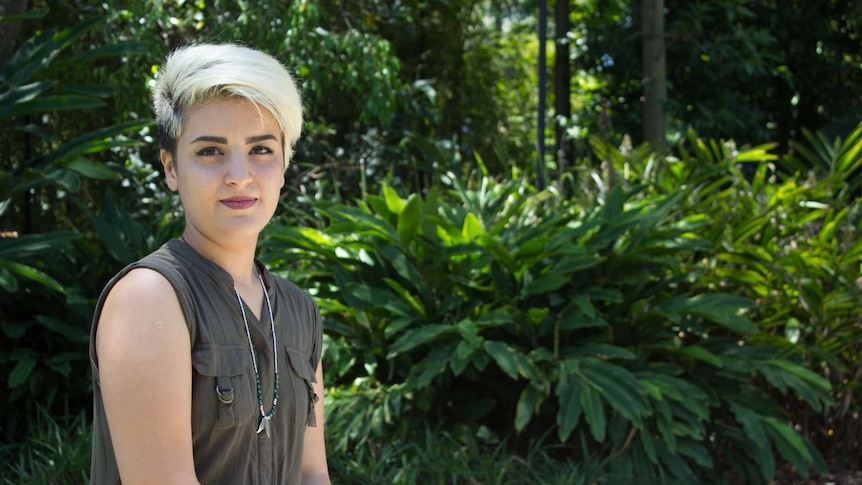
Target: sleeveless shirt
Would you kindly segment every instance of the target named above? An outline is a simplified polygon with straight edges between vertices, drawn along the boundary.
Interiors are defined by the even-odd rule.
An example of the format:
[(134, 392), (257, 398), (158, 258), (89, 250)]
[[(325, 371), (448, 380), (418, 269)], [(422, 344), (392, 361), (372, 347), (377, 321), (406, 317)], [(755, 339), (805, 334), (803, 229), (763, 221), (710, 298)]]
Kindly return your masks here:
[[(194, 464), (201, 485), (300, 485), (305, 426), (317, 426), (314, 405), (317, 398), (310, 383), (316, 382), (315, 372), (321, 356), (322, 326), (319, 310), (311, 298), (294, 284), (267, 271), (261, 262), (255, 260), (271, 302), (278, 346), (279, 394), (276, 412), (271, 421), (272, 440), (263, 432), (257, 433), (260, 417), (255, 378), (247, 336), (231, 276), (219, 266), (199, 254), (181, 240), (173, 239), (151, 254), (121, 270), (104, 288), (95, 311), (90, 337), (90, 356), (94, 388), (93, 438), (90, 485), (112, 485), (121, 483), (102, 401), (95, 341), (98, 322), (106, 297), (117, 281), (134, 268), (149, 268), (162, 274), (174, 287), (190, 333), (192, 370), (192, 407), (191, 422)], [(265, 302), (258, 321), (247, 305), (245, 311), (259, 371), (265, 412), (269, 412), (273, 391), (273, 350), (269, 315)], [(170, 399), (170, 396), (151, 395), (149, 399)]]

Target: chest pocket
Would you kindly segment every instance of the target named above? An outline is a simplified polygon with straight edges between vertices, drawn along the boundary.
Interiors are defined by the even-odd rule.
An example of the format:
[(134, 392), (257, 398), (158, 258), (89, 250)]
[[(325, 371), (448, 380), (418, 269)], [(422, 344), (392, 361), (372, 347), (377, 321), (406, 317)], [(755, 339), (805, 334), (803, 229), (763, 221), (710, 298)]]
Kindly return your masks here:
[(197, 373), (193, 380), (193, 408), (192, 429), (208, 428), (217, 429), (234, 427), (255, 417), (255, 396), (252, 396), (251, 375), (248, 352), (242, 347), (209, 345), (205, 348), (195, 349), (192, 353), (192, 364)]
[(314, 404), (318, 401), (318, 397), (313, 391), (312, 383), (316, 382), (315, 371), (309, 361), (309, 358), (299, 350), (291, 347), (285, 347), (291, 386), (295, 401), (295, 408), (293, 414), (295, 423), (310, 426), (316, 426), (316, 414), (314, 408)]

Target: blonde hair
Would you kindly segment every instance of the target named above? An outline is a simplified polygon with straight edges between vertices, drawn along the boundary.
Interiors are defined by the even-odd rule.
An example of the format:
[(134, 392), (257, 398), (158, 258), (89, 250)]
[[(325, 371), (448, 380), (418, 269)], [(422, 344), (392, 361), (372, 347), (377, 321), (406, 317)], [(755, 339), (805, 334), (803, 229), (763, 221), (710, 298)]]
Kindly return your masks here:
[(271, 56), (258, 50), (234, 44), (195, 44), (177, 49), (168, 56), (159, 73), (153, 93), (153, 107), (156, 118), (160, 147), (175, 156), (178, 140), (182, 133), (187, 113), (192, 109), (214, 99), (234, 97), (243, 98), (270, 111), (279, 125), (283, 139), (285, 163), (286, 169), (293, 154), (293, 147), (301, 134), (303, 119), (303, 107), (293, 77), (281, 63)]

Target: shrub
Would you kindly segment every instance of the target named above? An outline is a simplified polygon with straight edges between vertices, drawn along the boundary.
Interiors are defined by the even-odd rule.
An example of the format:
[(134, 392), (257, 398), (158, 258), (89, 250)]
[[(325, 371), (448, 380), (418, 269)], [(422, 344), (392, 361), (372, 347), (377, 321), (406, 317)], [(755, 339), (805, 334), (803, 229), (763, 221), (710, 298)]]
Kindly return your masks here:
[[(711, 261), (715, 249), (702, 231), (717, 224), (708, 214), (686, 206), (702, 186), (682, 186), (673, 193), (654, 193), (644, 184), (610, 187), (590, 204), (561, 199), (552, 192), (536, 192), (519, 180), (498, 183), (483, 174), (467, 187), (451, 175), (443, 181), (450, 187), (402, 198), (385, 186), (380, 196), (367, 196), (355, 206), (322, 202), (315, 206), (323, 228), (274, 227), (267, 233), (266, 248), (277, 266), (289, 257), (298, 261), (291, 276), (314, 288), (332, 340), (325, 353), (330, 376), (353, 392), (334, 405), (355, 408), (352, 421), (337, 424), (351, 430), (336, 445), (338, 449), (381, 441), (400, 419), (412, 424), (433, 418), (452, 426), (464, 425), (495, 443), (513, 429), (518, 433), (513, 449), (551, 429), (560, 443), (584, 443), (584, 450), (614, 457), (619, 469), (647, 483), (709, 483), (717, 480), (715, 470), (730, 470), (750, 483), (764, 483), (774, 476), (776, 454), (794, 465), (801, 475), (825, 467), (818, 452), (790, 426), (775, 392), (794, 394), (815, 412), (831, 401), (829, 383), (810, 370), (791, 344), (762, 331), (749, 319), (756, 302), (709, 286), (701, 261)], [(740, 156), (754, 158), (764, 155), (762, 150)]]
[[(119, 180), (122, 168), (101, 163), (93, 158), (97, 154), (133, 144), (125, 135), (129, 131), (142, 129), (148, 121), (127, 121), (86, 133), (53, 133), (32, 120), (38, 116), (47, 124), (60, 113), (80, 111), (102, 106), (111, 92), (102, 85), (81, 85), (68, 82), (59, 73), (98, 58), (134, 54), (135, 44), (96, 46), (72, 55), (63, 55), (98, 23), (97, 19), (83, 22), (63, 30), (42, 32), (24, 42), (0, 74), (0, 126), (9, 137), (7, 148), (10, 162), (0, 170), (0, 222), (4, 231), (0, 246), (0, 323), (4, 337), (0, 346), (0, 373), (7, 375), (9, 392), (0, 405), (0, 434), (18, 438), (26, 432), (20, 425), (36, 412), (36, 404), (44, 405), (51, 412), (59, 403), (58, 396), (63, 396), (75, 407), (87, 407), (91, 401), (86, 344), (92, 310), (93, 289), (107, 281), (89, 270), (105, 262), (95, 244), (85, 239), (86, 229), (80, 223), (87, 218), (87, 205), (74, 199), (85, 199), (90, 182)], [(116, 239), (123, 228), (114, 227), (108, 232)], [(77, 248), (91, 249), (83, 258)], [(39, 11), (27, 15), (33, 17), (44, 13)]]

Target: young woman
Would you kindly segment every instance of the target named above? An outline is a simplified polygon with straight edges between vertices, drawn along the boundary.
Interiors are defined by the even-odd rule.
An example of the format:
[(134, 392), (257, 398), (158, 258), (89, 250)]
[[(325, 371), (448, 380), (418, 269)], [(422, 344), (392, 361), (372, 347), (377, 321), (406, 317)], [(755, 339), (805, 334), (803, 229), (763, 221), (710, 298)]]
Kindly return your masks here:
[(123, 270), (104, 287), (94, 317), (89, 350), (94, 378), (94, 433), (91, 484), (233, 484), (329, 484), (323, 429), (323, 376), (321, 366), (322, 325), (318, 308), (307, 294), (291, 283), (272, 274), (254, 257), (258, 236), (277, 208), (285, 170), (302, 127), (302, 105), (292, 77), (277, 60), (259, 51), (231, 44), (202, 44), (179, 49), (169, 56), (159, 74), (153, 97), (166, 184), (179, 194), (186, 220), (183, 235)]

